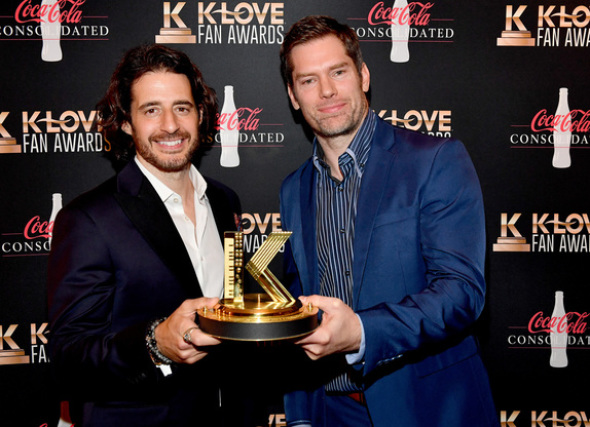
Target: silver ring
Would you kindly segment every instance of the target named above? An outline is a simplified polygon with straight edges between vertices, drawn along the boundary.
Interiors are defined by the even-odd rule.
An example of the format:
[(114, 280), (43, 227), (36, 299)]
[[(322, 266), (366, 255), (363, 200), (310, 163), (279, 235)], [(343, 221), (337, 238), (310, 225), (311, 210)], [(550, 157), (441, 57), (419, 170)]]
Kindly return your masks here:
[(192, 344), (191, 336), (191, 332), (194, 330), (198, 329), (198, 327), (191, 327), (185, 331), (183, 335), (183, 339), (186, 343), (191, 344)]

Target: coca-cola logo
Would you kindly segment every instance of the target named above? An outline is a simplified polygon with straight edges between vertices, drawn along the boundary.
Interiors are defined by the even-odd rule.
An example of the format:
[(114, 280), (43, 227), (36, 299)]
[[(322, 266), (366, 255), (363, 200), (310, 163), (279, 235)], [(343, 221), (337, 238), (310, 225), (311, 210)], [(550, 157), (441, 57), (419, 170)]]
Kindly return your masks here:
[(543, 312), (539, 310), (530, 320), (528, 326), (529, 332), (533, 334), (538, 333), (549, 333), (554, 332), (561, 333), (565, 332), (569, 334), (582, 334), (586, 332), (587, 328), (587, 323), (585, 320), (590, 314), (586, 312), (582, 313), (574, 312), (569, 312), (562, 316), (544, 316)]
[(533, 132), (551, 131), (574, 132), (590, 132), (590, 110), (584, 111), (579, 109), (573, 110), (567, 114), (563, 115), (555, 114), (556, 115), (548, 114), (547, 109), (543, 109), (534, 116), (531, 123), (531, 128)]
[(41, 238), (50, 238), (53, 229), (54, 221), (41, 221), (39, 214), (30, 219), (26, 225), (24, 231), (24, 235), (26, 239), (31, 240)]
[(219, 130), (222, 128), (226, 130), (253, 131), (256, 131), (259, 126), (258, 114), (262, 113), (263, 108), (253, 108), (241, 107), (230, 113), (224, 113), (218, 114), (217, 119), (216, 129)]
[(429, 9), (435, 4), (430, 2), (426, 3), (416, 2), (411, 2), (406, 6), (402, 8), (396, 7), (385, 7), (383, 2), (377, 2), (370, 11), (368, 17), (369, 24), (374, 25), (384, 24), (391, 25), (404, 25), (425, 26), (429, 24), (430, 18)]
[(82, 13), (79, 9), (87, 0), (59, 0), (52, 4), (32, 4), (32, 0), (23, 0), (18, 6), (15, 12), (15, 20), (21, 24), (33, 22), (37, 23), (46, 22), (53, 23), (55, 22), (73, 24), (80, 23), (82, 19)]

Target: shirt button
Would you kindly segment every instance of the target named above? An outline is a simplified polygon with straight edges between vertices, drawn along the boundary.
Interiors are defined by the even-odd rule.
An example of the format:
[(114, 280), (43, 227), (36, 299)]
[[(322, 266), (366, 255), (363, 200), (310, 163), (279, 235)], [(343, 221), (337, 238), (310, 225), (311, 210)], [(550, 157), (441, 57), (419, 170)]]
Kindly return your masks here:
[(346, 233), (345, 232), (345, 229), (343, 228), (342, 228), (338, 231), (342, 234)]
[(351, 272), (348, 270), (346, 270), (345, 273), (346, 276), (350, 276)]
[(176, 203), (179, 203), (179, 199), (178, 198), (174, 198), (174, 200), (172, 200)]

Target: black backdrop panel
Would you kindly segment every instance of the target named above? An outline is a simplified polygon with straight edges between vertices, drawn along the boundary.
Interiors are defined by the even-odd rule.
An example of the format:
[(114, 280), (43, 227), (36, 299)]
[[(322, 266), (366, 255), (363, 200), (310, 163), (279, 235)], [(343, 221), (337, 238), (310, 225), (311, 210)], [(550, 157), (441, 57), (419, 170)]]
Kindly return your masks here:
[[(586, 180), (590, 157), (590, 107), (587, 58), (590, 44), (590, 7), (587, 1), (436, 1), (413, 4), (408, 63), (391, 62), (391, 25), (386, 22), (394, 4), (373, 0), (352, 1), (304, 0), (278, 2), (223, 2), (130, 0), (121, 3), (90, 0), (61, 1), (60, 60), (51, 62), (45, 60), (39, 20), (40, 0), (4, 0), (0, 5), (0, 160), (2, 213), (0, 219), (0, 400), (3, 424), (28, 426), (57, 425), (58, 406), (48, 374), (45, 273), (49, 244), (47, 233), (55, 194), (60, 194), (64, 204), (115, 173), (103, 154), (111, 148), (91, 127), (95, 104), (105, 91), (109, 77), (124, 51), (138, 44), (160, 40), (187, 52), (202, 70), (208, 84), (215, 88), (222, 108), (225, 86), (233, 86), (235, 106), (241, 111), (238, 167), (221, 166), (221, 140), (218, 134), (198, 167), (203, 173), (225, 182), (238, 192), (243, 203), (248, 253), (254, 252), (269, 232), (280, 228), (278, 192), (281, 180), (311, 154), (311, 139), (290, 105), (279, 72), (278, 52), (283, 36), (293, 22), (308, 14), (329, 14), (356, 29), (372, 79), (370, 94), (371, 106), (379, 115), (397, 125), (464, 141), (478, 170), (486, 204), (488, 305), (477, 326), (501, 419), (509, 426), (550, 425), (587, 425), (587, 394), (571, 386), (588, 376), (587, 361), (590, 337), (586, 327), (590, 296), (587, 286), (590, 226)], [(550, 367), (550, 340), (542, 321), (550, 322), (557, 290), (563, 291), (569, 326), (566, 368)], [(568, 88), (568, 101), (574, 122), (562, 127), (571, 133), (571, 167), (553, 167), (555, 114), (561, 88)], [(268, 426), (285, 425), (279, 395), (268, 400)], [(185, 26), (191, 35), (166, 40), (158, 38)]]

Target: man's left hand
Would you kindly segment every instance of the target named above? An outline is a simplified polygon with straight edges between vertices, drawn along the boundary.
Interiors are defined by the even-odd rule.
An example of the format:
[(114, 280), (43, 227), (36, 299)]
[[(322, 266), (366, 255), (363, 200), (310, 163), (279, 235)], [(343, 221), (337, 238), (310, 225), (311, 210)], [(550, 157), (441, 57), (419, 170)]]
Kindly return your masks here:
[(320, 326), (311, 334), (296, 342), (296, 344), (301, 346), (309, 357), (313, 360), (315, 360), (331, 354), (342, 352), (351, 352), (358, 351), (360, 347), (362, 335), (362, 327), (360, 321), (354, 311), (340, 299), (315, 295), (310, 296), (303, 296), (299, 298), (305, 307), (309, 304), (318, 308), (323, 311), (322, 322)]

